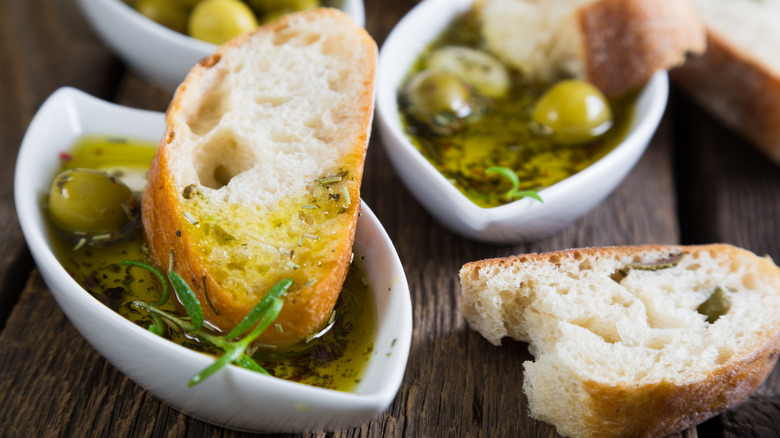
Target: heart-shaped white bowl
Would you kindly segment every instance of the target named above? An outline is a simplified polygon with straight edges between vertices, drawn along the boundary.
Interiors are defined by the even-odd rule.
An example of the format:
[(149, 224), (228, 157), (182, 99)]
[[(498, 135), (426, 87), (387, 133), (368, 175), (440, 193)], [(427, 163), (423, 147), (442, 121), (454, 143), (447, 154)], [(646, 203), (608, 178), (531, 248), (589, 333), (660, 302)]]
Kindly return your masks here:
[[(145, 80), (165, 91), (172, 92), (197, 62), (216, 51), (217, 46), (188, 36), (164, 27), (143, 15), (121, 0), (78, 0), (78, 4), (89, 23), (103, 41), (125, 62)], [(363, 0), (330, 0), (322, 3), (341, 10), (349, 15), (360, 27), (365, 25), (365, 13)]]
[(557, 232), (592, 209), (606, 198), (626, 176), (644, 152), (664, 113), (668, 96), (668, 77), (665, 71), (659, 72), (640, 90), (634, 110), (634, 116), (625, 139), (602, 159), (576, 174), (539, 192), (544, 204), (527, 197), (495, 208), (482, 208), (473, 203), (440, 173), (411, 143), (404, 132), (399, 115), (397, 95), (400, 86), (416, 59), (455, 17), (471, 8), (472, 0), (425, 0), (412, 9), (394, 28), (381, 48), (378, 72), (377, 111), (380, 133), (385, 150), (395, 169), (407, 187), (422, 205), (442, 224), (453, 232), (471, 239), (502, 244), (519, 243), (538, 240)]
[(176, 409), (207, 422), (239, 430), (258, 432), (295, 432), (339, 429), (356, 426), (375, 418), (392, 402), (403, 378), (411, 341), (412, 315), (408, 284), (401, 264), (392, 243), (374, 214), (364, 203), (353, 250), (357, 257), (362, 257), (365, 269), (374, 289), (378, 313), (374, 348), (360, 385), (351, 393), (318, 388), (266, 376), (231, 366), (191, 389), (186, 385), (190, 377), (213, 362), (214, 358), (185, 348), (155, 335), (127, 320), (95, 299), (69, 276), (52, 252), (52, 243), (40, 202), (58, 168), (59, 154), (68, 150), (77, 138), (87, 134), (110, 135), (156, 142), (161, 138), (164, 127), (164, 114), (128, 108), (102, 101), (72, 88), (61, 88), (48, 98), (33, 119), (23, 140), (15, 170), (14, 189), (16, 208), (24, 236), (41, 274), (61, 308), (83, 337), (102, 355), (128, 377)]

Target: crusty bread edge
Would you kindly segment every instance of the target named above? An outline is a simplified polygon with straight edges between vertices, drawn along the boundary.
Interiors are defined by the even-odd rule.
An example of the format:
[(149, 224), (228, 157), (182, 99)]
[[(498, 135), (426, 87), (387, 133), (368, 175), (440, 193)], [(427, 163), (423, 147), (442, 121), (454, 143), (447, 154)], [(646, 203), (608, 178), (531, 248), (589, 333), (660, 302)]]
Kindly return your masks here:
[(604, 431), (613, 430), (623, 436), (662, 437), (685, 430), (745, 401), (761, 384), (775, 367), (780, 349), (780, 327), (777, 327), (772, 336), (767, 337), (763, 343), (743, 357), (715, 369), (703, 379), (680, 384), (665, 381), (658, 384), (639, 387), (627, 385), (613, 385), (606, 382), (585, 381), (585, 388), (590, 397), (592, 416), (586, 419), (586, 428), (598, 432), (591, 436), (607, 436)]
[(774, 74), (748, 54), (729, 43), (727, 39), (711, 29), (707, 30), (708, 49), (702, 56), (691, 58), (681, 67), (671, 72), (670, 77), (675, 85), (682, 89), (701, 105), (732, 129), (740, 133), (776, 163), (780, 165), (780, 81), (780, 75)]
[(577, 19), (580, 29), (586, 79), (597, 87), (608, 97), (617, 97), (636, 89), (648, 81), (657, 71), (670, 69), (683, 63), (688, 53), (702, 53), (706, 48), (705, 28), (693, 4), (688, 0), (599, 0), (582, 6), (577, 12)]
[[(217, 51), (196, 64), (177, 89), (166, 112), (166, 129), (159, 149), (150, 167), (149, 180), (142, 201), (146, 205), (142, 210), (143, 222), (149, 245), (151, 262), (158, 266), (167, 268), (169, 251), (174, 253), (174, 270), (187, 281), (201, 302), (205, 319), (224, 321), (224, 325), (232, 327), (246, 315), (245, 311), (235, 309), (228, 301), (229, 293), (217, 293), (221, 287), (202, 267), (197, 256), (189, 249), (196, 247), (189, 233), (181, 233), (190, 223), (184, 218), (182, 206), (177, 200), (178, 193), (172, 175), (162, 170), (170, 167), (168, 163), (172, 158), (164, 145), (173, 142), (176, 134), (174, 130), (174, 115), (181, 110), (183, 97), (187, 90), (205, 70), (217, 64), (225, 52), (243, 44), (256, 32), (275, 32), (289, 25), (290, 16), (286, 16), (253, 32), (242, 35), (219, 47)], [(377, 44), (363, 28), (359, 28), (361, 35), (361, 43), (366, 53), (373, 53), (365, 80), (369, 93), (364, 93), (360, 100), (365, 106), (362, 111), (355, 111), (355, 117), (361, 117), (360, 126), (364, 128), (358, 137), (352, 152), (361, 164), (354, 175), (357, 182), (355, 189), (350, 195), (353, 201), (342, 214), (350, 216), (349, 225), (335, 250), (339, 255), (336, 267), (325, 278), (318, 278), (314, 285), (305, 287), (292, 299), (287, 296), (280, 318), (305, 319), (307, 315), (325, 315), (313, 325), (322, 326), (330, 314), (322, 308), (333, 309), (349, 269), (360, 209), (360, 184), (372, 125), (376, 71)], [(267, 330), (257, 340), (262, 343), (286, 346), (298, 341), (301, 334), (290, 330), (282, 332)], [(329, 8), (320, 8), (314, 11), (309, 11), (294, 15), (306, 14), (311, 17), (317, 14), (347, 16), (343, 12)], [(214, 308), (222, 310), (216, 315)], [(310, 297), (321, 297), (311, 301)]]
[[(591, 405), (587, 408), (593, 414), (585, 419), (586, 436), (598, 437), (623, 436), (661, 437), (684, 430), (743, 402), (755, 391), (773, 370), (780, 354), (780, 319), (773, 328), (767, 330), (763, 342), (758, 343), (754, 349), (710, 372), (705, 378), (683, 384), (667, 382), (639, 387), (632, 385), (618, 385), (607, 382), (584, 381), (584, 389), (589, 395)], [(748, 251), (726, 244), (710, 244), (706, 245), (648, 245), (582, 248), (542, 253), (525, 254), (470, 262), (465, 264), (459, 274), (463, 286), (470, 275), (476, 275), (481, 267), (499, 268), (517, 263), (555, 263), (562, 257), (571, 257), (578, 260), (594, 255), (611, 253), (620, 256), (630, 256), (639, 252), (652, 251), (679, 252), (727, 252), (733, 256), (745, 256), (755, 259), (760, 265), (759, 270), (776, 277), (778, 269), (768, 257), (759, 257)], [(464, 285), (462, 301), (462, 312), (474, 329), (479, 331), (480, 322), (474, 320), (475, 309), (466, 309), (471, 304)], [(534, 418), (542, 416), (540, 410), (529, 401), (529, 409)], [(500, 345), (500, 338), (497, 342), (487, 339), (495, 345)]]

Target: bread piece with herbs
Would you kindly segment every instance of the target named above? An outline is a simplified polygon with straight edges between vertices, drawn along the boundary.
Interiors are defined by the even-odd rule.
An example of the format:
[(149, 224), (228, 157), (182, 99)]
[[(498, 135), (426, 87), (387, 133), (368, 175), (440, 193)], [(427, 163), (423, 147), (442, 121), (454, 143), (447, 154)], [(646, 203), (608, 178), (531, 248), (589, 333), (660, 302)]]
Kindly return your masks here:
[(562, 77), (573, 77), (589, 81), (609, 97), (617, 97), (640, 87), (659, 70), (666, 70), (683, 63), (688, 53), (701, 53), (706, 46), (704, 28), (691, 0), (476, 0), (475, 5), (489, 50), (533, 78), (549, 81)]
[(151, 167), (143, 202), (143, 222), (153, 263), (167, 268), (171, 256), (174, 270), (188, 282), (202, 304), (205, 320), (223, 332), (231, 331), (273, 284), (289, 277), (295, 281), (285, 296), (283, 310), (273, 326), (258, 338), (258, 343), (281, 346), (293, 344), (320, 330), (330, 317), (348, 269), (360, 206), (359, 191), (372, 120), (376, 49), (373, 39), (345, 14), (330, 8), (289, 15), (233, 40), (194, 67), (175, 93), (166, 115), (167, 129)]
[(524, 362), (523, 390), (528, 399), (531, 417), (553, 424), (561, 435), (573, 437), (659, 437), (679, 432), (745, 400), (774, 368), (780, 349), (780, 269), (767, 257), (761, 258), (748, 251), (723, 244), (699, 246), (635, 246), (578, 249), (479, 261), (465, 264), (459, 274), (462, 286), (462, 311), (472, 328), (497, 346), (505, 336), (528, 343), (535, 360)]

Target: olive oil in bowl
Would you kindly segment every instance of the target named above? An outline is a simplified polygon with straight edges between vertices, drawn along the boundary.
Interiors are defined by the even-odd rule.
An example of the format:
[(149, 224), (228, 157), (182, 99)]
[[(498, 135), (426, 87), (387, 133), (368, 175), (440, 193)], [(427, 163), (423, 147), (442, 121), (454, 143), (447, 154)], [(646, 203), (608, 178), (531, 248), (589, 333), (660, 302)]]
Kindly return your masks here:
[[(354, 258), (335, 309), (326, 327), (299, 344), (283, 351), (252, 347), (246, 352), (272, 376), (313, 386), (344, 391), (353, 391), (360, 381), (368, 361), (372, 355), (377, 321), (373, 290), (363, 270), (360, 257)], [(146, 246), (140, 223), (111, 243), (86, 244), (80, 245), (62, 237), (61, 232), (53, 229), (55, 235), (55, 254), (69, 274), (86, 290), (99, 301), (129, 320), (146, 329), (156, 322), (145, 306), (160, 300), (161, 292), (158, 281), (149, 271), (133, 266), (119, 265), (126, 260), (146, 263)], [(78, 141), (69, 153), (61, 155), (62, 169), (96, 169), (104, 171), (125, 182), (139, 197), (144, 185), (146, 171), (154, 154), (156, 145), (116, 138), (86, 137)], [(171, 320), (163, 318), (164, 323), (162, 333), (165, 338), (191, 349), (220, 357), (223, 351), (209, 343), (208, 339), (183, 329)], [(181, 320), (187, 320), (188, 316), (174, 299), (170, 299), (158, 309)]]
[[(477, 206), (487, 208), (503, 205), (520, 198), (517, 194), (536, 197), (536, 192), (572, 176), (604, 157), (626, 137), (632, 117), (634, 94), (607, 102), (596, 88), (583, 81), (573, 81), (574, 93), (567, 92), (551, 104), (566, 108), (576, 106), (565, 100), (574, 99), (579, 94), (588, 99), (575, 110), (562, 110), (547, 118), (534, 110), (544, 95), (560, 82), (543, 83), (531, 80), (520, 72), (504, 64), (486, 50), (474, 13), (470, 11), (459, 16), (420, 54), (399, 90), (398, 100), (402, 125), (409, 140), (444, 177)], [(560, 127), (563, 118), (575, 119), (584, 126), (585, 135), (559, 135), (566, 128)], [(593, 113), (600, 106), (601, 112)]]

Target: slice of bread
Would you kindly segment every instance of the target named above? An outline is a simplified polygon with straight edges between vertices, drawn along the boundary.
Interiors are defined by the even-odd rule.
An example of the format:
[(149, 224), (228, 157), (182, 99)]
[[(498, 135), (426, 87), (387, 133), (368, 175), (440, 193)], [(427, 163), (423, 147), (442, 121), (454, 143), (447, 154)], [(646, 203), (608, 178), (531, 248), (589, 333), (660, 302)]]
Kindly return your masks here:
[(746, 137), (775, 162), (780, 164), (780, 74), (780, 33), (777, 26), (780, 21), (780, 0), (696, 0), (696, 5), (707, 26), (708, 49), (702, 56), (692, 58), (682, 67), (672, 72), (671, 77), (674, 83), (689, 94), (704, 107), (730, 127)]
[[(524, 362), (523, 390), (528, 399), (531, 416), (554, 425), (561, 435), (576, 437), (623, 437), (662, 436), (681, 431), (745, 400), (774, 368), (780, 348), (780, 269), (771, 260), (728, 245), (699, 246), (644, 246), (577, 249), (543, 254), (532, 254), (467, 263), (461, 270), (462, 311), (471, 326), (496, 346), (504, 336), (529, 343), (535, 361)], [(704, 308), (724, 299), (728, 302), (716, 312)]]
[(475, 0), (475, 7), (479, 15), (483, 34), (491, 51), (532, 77), (548, 81), (564, 75), (588, 80), (609, 97), (620, 96), (643, 85), (656, 71), (669, 69), (684, 62), (687, 53), (701, 53), (705, 47), (705, 35), (703, 26), (690, 0), (562, 0), (550, 1), (528, 0)]
[(175, 271), (187, 280), (202, 304), (206, 321), (224, 332), (233, 328), (274, 284), (287, 277), (293, 280), (274, 330), (267, 330), (257, 341), (285, 347), (319, 330), (331, 315), (347, 271), (360, 208), (359, 190), (372, 119), (376, 50), (374, 40), (345, 14), (332, 9), (320, 9), (286, 16), (230, 42), (194, 67), (175, 93), (166, 115), (167, 129), (151, 167), (143, 202), (143, 222), (153, 263), (167, 268), (171, 252)]

